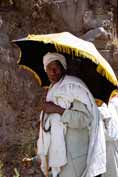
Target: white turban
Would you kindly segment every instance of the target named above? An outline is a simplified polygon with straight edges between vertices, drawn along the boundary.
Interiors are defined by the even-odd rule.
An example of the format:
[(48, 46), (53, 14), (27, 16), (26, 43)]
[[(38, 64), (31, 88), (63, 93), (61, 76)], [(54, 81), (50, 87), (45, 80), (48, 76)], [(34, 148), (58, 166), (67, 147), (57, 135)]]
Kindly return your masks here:
[(56, 60), (60, 62), (66, 71), (67, 67), (66, 59), (62, 54), (56, 53), (52, 53), (48, 52), (45, 56), (44, 54), (43, 61), (44, 68), (45, 72), (46, 70), (47, 65), (53, 61), (57, 61)]

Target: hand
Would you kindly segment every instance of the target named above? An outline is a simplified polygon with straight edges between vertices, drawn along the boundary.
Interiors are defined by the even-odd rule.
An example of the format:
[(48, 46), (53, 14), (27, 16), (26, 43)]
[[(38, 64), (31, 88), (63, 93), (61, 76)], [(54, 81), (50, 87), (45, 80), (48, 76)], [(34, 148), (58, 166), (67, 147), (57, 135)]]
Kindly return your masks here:
[(42, 106), (42, 110), (46, 113), (57, 113), (61, 115), (62, 115), (65, 109), (51, 102), (44, 102)]

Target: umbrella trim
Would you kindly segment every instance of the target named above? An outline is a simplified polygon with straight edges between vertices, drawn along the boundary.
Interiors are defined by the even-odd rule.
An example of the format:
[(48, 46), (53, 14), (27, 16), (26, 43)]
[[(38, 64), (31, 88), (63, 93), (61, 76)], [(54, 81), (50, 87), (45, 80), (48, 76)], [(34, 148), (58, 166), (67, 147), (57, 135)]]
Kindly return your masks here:
[[(92, 60), (93, 61), (97, 64), (98, 64), (97, 60), (96, 59), (93, 55), (88, 54), (90, 53), (85, 52), (80, 49), (78, 47), (78, 49), (74, 47), (72, 49), (72, 46), (67, 45), (63, 44), (63, 45), (58, 42), (55, 42), (49, 38), (50, 39), (44, 38), (46, 37), (41, 36), (37, 41), (42, 42), (46, 44), (50, 43), (48, 44), (53, 44), (55, 46), (56, 50), (64, 53), (71, 54), (71, 52), (74, 57), (74, 55), (78, 57), (79, 56), (87, 57), (87, 58)], [(36, 41), (35, 35), (28, 35), (27, 40), (29, 40)], [(79, 49), (79, 51), (77, 50)]]
[(111, 78), (110, 74), (111, 76), (110, 72), (106, 71), (105, 68), (104, 66), (103, 68), (103, 64), (101, 67), (101, 64), (99, 64), (96, 69), (98, 73), (99, 73), (103, 76), (106, 76), (107, 80), (109, 80), (112, 84), (113, 82), (114, 86), (118, 86), (118, 81), (113, 71), (112, 76), (114, 74), (115, 77), (114, 77)]
[(17, 61), (17, 64), (19, 64), (21, 60), (22, 54), (20, 47), (18, 47), (19, 51), (19, 57)]
[(39, 85), (43, 84), (42, 83), (40, 78), (36, 72), (27, 66), (23, 65), (21, 65), (18, 67), (25, 69), (23, 70), (27, 70), (32, 73), (34, 78), (38, 81)]
[[(73, 47), (68, 45), (62, 44), (59, 43), (61, 42), (55, 42), (49, 38), (47, 38), (42, 35), (43, 36), (38, 37), (37, 40), (38, 42), (42, 42), (46, 44), (53, 44), (55, 47), (58, 53), (59, 52), (70, 54), (72, 54), (73, 57), (74, 55), (78, 57), (78, 56), (87, 58), (94, 62), (97, 66), (97, 72), (101, 74), (104, 78), (104, 75), (108, 81), (109, 80), (115, 87), (116, 85), (117, 87), (118, 83), (117, 79), (113, 71), (112, 70), (108, 71), (105, 71), (106, 67), (108, 66), (108, 70), (109, 68), (109, 64), (110, 63), (105, 63), (105, 65), (107, 64), (107, 66), (104, 67), (102, 63), (100, 61), (99, 59), (100, 64), (99, 62), (98, 64), (98, 61), (95, 59), (97, 58), (87, 52), (83, 51), (82, 50), (78, 48), (78, 49), (74, 47), (72, 48)], [(28, 41), (36, 41), (35, 35), (28, 35), (26, 39)], [(112, 71), (112, 75), (115, 77), (111, 77), (110, 71), (111, 73)], [(103, 59), (105, 60), (104, 57)]]
[[(107, 79), (116, 86), (118, 85), (118, 83), (117, 78), (116, 80), (114, 76), (114, 78), (112, 77), (111, 79), (110, 74), (108, 71), (106, 71), (104, 66), (103, 65), (101, 66), (102, 65), (97, 63), (97, 62), (95, 57), (91, 55), (86, 52), (81, 51), (81, 50), (79, 51), (75, 48), (71, 48), (67, 46), (59, 45), (58, 47), (58, 45), (54, 43), (55, 46), (57, 51), (59, 51), (64, 53), (71, 54), (71, 52), (73, 56), (75, 52), (75, 56), (86, 57), (91, 60), (96, 64), (98, 64), (97, 66), (97, 72), (101, 74), (102, 76), (106, 76)], [(113, 72), (112, 74), (114, 74)]]
[[(70, 54), (72, 53), (73, 57), (75, 54), (75, 56), (86, 57), (91, 60), (96, 64), (97, 64), (97, 72), (101, 74), (102, 76), (106, 76), (107, 81), (108, 80), (116, 86), (118, 85), (118, 82), (116, 78), (115, 77), (115, 75), (113, 71), (112, 73), (114, 76), (114, 77), (109, 76), (111, 75), (110, 72), (106, 71), (105, 72), (105, 67), (100, 63), (99, 65), (98, 62), (94, 56), (88, 53), (81, 50), (78, 47), (78, 49), (73, 47), (73, 49), (71, 46), (63, 44), (63, 45), (58, 42), (55, 42), (49, 38), (45, 38), (42, 34), (42, 36), (38, 37), (37, 41), (42, 42), (47, 44), (49, 43), (54, 45), (57, 51), (65, 53)], [(31, 40), (36, 41), (35, 35), (28, 35), (27, 40)], [(108, 65), (106, 62), (105, 65), (107, 64)], [(77, 50), (79, 49), (79, 51)]]
[[(27, 70), (32, 73), (34, 78), (38, 81), (39, 85), (43, 84), (42, 83), (40, 78), (36, 72), (29, 67), (25, 65), (21, 65), (20, 63), (20, 68), (22, 68), (26, 70)], [(17, 64), (19, 64), (21, 60), (22, 53), (20, 48), (18, 47), (20, 51), (19, 54), (19, 58), (17, 62)]]
[(118, 90), (116, 89), (114, 90), (113, 90), (110, 96), (109, 100), (116, 95), (118, 95)]

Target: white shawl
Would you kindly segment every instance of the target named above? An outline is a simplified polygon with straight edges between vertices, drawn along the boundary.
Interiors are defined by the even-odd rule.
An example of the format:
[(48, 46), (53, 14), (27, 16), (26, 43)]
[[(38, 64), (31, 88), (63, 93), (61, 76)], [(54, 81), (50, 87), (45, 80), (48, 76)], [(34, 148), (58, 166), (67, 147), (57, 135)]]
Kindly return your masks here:
[(109, 104), (112, 104), (114, 107), (117, 113), (118, 116), (118, 95), (117, 95), (115, 96), (114, 96), (110, 99)]
[(111, 142), (116, 141), (118, 140), (118, 115), (116, 110), (114, 106), (112, 101), (109, 101), (109, 103), (107, 106), (105, 103), (101, 104), (103, 105), (97, 108), (101, 111), (99, 112), (101, 112), (105, 127), (106, 139), (108, 141), (113, 141)]
[(115, 106), (118, 108), (118, 97), (116, 97), (115, 101), (117, 101), (117, 104), (115, 105), (114, 104), (114, 98), (110, 100), (108, 105), (107, 106), (104, 102), (100, 108), (99, 109), (103, 116), (103, 120), (105, 124), (105, 128), (106, 138), (107, 145), (106, 150), (107, 154), (107, 169), (106, 173), (103, 174), (102, 177), (118, 177), (118, 115)]
[[(42, 122), (42, 118), (46, 120), (45, 128), (48, 129), (51, 124), (51, 128), (50, 132), (44, 132), (43, 128), (42, 130), (42, 124), (40, 127), (39, 138), (37, 144), (38, 150), (37, 154), (40, 155), (41, 159), (41, 168), (45, 175), (46, 175), (46, 155), (48, 155), (48, 164), (50, 168), (51, 166), (53, 177), (56, 177), (59, 173), (61, 169), (61, 167), (65, 165), (67, 163), (66, 150), (65, 139), (66, 129), (66, 125), (65, 125), (60, 121), (61, 117), (60, 115), (56, 113), (50, 114), (49, 115), (45, 113), (43, 118), (42, 116), (44, 112), (41, 112), (40, 119), (41, 123)], [(69, 103), (68, 100), (64, 100), (63, 97), (61, 99), (55, 99), (55, 96), (53, 95), (60, 84), (61, 81), (62, 83), (62, 80), (61, 80), (50, 89), (49, 90), (47, 96), (46, 101), (50, 101), (66, 109), (69, 109), (70, 105), (70, 101)]]

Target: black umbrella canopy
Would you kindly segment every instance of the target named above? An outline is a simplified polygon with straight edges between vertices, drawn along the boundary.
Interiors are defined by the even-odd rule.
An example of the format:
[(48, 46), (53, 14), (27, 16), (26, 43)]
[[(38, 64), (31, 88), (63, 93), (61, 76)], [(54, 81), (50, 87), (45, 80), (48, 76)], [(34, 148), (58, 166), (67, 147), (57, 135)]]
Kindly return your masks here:
[(15, 43), (18, 45), (21, 51), (21, 57), (18, 62), (19, 65), (27, 66), (28, 67), (34, 71), (35, 71), (35, 72), (39, 77), (41, 81), (41, 86), (45, 86), (49, 85), (49, 81), (43, 67), (43, 60), (42, 60), (44, 55), (48, 52), (53, 52), (55, 51), (56, 53), (56, 50), (54, 46), (54, 45), (49, 44), (45, 45), (44, 46), (43, 42), (40, 43), (36, 41), (16, 41)]
[[(60, 46), (60, 52), (58, 49), (56, 44), (51, 42), (50, 41), (46, 42), (42, 40), (41, 41), (37, 40), (30, 40), (32, 39), (27, 40), (27, 37), (26, 39), (14, 41), (13, 42), (18, 45), (21, 51), (21, 57), (18, 62), (19, 65), (27, 66), (37, 73), (37, 74), (41, 80), (41, 86), (45, 86), (49, 85), (49, 81), (43, 67), (43, 56), (48, 52), (57, 52), (62, 54), (66, 57), (67, 61), (67, 74), (76, 76), (80, 78), (84, 81), (95, 98), (100, 99), (107, 103), (109, 99), (110, 95), (113, 90), (117, 88), (117, 80), (114, 75), (112, 72), (110, 76), (111, 80), (108, 80), (108, 79), (105, 75), (98, 72), (97, 70), (98, 64), (99, 66), (99, 61), (93, 61), (89, 55), (83, 55), (79, 54), (77, 57), (76, 50), (71, 50), (73, 51), (69, 52), (66, 50), (62, 50), (61, 48), (63, 48), (62, 43)], [(102, 68), (101, 72), (103, 72), (107, 73), (107, 66), (103, 68)], [(113, 76), (113, 80), (116, 79), (116, 83), (112, 82), (112, 76)]]

